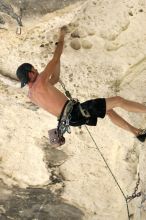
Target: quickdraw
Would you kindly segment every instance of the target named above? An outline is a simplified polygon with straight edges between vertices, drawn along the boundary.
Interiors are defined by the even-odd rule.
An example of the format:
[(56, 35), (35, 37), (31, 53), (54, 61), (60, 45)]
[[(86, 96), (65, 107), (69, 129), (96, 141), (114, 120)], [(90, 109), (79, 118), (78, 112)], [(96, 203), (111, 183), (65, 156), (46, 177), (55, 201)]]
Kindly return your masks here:
[(65, 142), (65, 138), (63, 136), (66, 132), (71, 133), (69, 122), (70, 120), (70, 114), (73, 108), (73, 105), (77, 102), (74, 100), (68, 100), (63, 110), (59, 119), (58, 120), (58, 124), (57, 128), (49, 130), (48, 132), (49, 138), (49, 142), (51, 146), (57, 147), (63, 145)]

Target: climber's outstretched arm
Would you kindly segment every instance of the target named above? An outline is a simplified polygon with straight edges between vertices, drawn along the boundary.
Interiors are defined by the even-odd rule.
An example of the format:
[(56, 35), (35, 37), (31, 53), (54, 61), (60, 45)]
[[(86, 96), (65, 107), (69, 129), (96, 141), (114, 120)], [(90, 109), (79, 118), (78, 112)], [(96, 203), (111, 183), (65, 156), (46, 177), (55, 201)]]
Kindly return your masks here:
[[(56, 70), (60, 64), (60, 59), (63, 49), (64, 42), (64, 38), (66, 33), (66, 28), (67, 27), (63, 26), (60, 31), (60, 35), (57, 43), (56, 44), (56, 50), (55, 48), (54, 54), (52, 59), (46, 66), (44, 70), (41, 74), (42, 76), (42, 80), (44, 80), (44, 82), (48, 83), (48, 81), (52, 82), (52, 84), (55, 84), (57, 79), (57, 81), (59, 80), (58, 71), (56, 71)], [(58, 74), (57, 75), (57, 76), (54, 75)]]

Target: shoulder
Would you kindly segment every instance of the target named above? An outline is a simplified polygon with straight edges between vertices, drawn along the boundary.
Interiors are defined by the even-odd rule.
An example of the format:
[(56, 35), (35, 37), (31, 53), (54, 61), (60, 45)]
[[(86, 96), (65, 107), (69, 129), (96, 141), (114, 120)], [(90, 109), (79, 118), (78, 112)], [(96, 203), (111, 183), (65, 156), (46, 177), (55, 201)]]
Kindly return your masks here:
[(48, 78), (47, 80), (44, 76), (44, 72), (41, 72), (39, 75), (39, 79), (37, 83), (37, 87), (50, 87), (48, 86), (52, 85), (51, 80), (51, 74)]

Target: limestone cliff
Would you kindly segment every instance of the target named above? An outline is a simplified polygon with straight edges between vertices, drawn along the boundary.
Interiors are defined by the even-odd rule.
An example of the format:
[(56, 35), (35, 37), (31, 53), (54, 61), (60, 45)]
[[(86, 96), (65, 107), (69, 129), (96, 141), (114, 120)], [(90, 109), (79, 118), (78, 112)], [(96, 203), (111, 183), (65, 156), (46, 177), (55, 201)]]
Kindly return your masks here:
[[(47, 130), (56, 127), (56, 119), (48, 113), (31, 103), (27, 96), (28, 88), (21, 89), (15, 74), (18, 65), (24, 62), (31, 62), (40, 72), (52, 57), (59, 29), (63, 25), (68, 25), (68, 31), (65, 41), (64, 50), (61, 59), (61, 78), (71, 93), (73, 97), (77, 97), (80, 101), (97, 97), (108, 97), (118, 95), (145, 104), (146, 100), (145, 90), (146, 84), (146, 0), (140, 0), (88, 0), (84, 1), (70, 0), (63, 1), (59, 0), (46, 1), (10, 0), (0, 0), (0, 37), (1, 41), (0, 54), (0, 118), (1, 122), (0, 133), (0, 219), (37, 219), (41, 220), (52, 219), (64, 219), (107, 220), (127, 220), (128, 218), (125, 200), (96, 148), (85, 127), (71, 129), (71, 135), (66, 134), (66, 144), (57, 149), (51, 148), (48, 143)], [(129, 204), (130, 220), (145, 220), (146, 179), (145, 163), (146, 155), (145, 144), (141, 144), (129, 133), (113, 125), (106, 116), (104, 120), (99, 119), (97, 127), (90, 127), (89, 129), (125, 194), (131, 196), (136, 185), (139, 172), (141, 180), (137, 190), (142, 192), (142, 196), (134, 199)], [(144, 128), (146, 124), (146, 114), (130, 113), (117, 109), (118, 113), (134, 126)], [(57, 88), (62, 90), (61, 86), (57, 83)]]

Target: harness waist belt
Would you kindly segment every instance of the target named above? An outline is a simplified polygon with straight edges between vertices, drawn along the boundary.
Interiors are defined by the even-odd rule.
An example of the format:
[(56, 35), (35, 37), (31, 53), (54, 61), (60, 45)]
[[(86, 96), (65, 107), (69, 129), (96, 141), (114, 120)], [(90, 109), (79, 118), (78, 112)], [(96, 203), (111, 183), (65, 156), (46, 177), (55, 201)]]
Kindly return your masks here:
[(62, 111), (60, 116), (58, 120), (59, 122), (63, 120), (66, 120), (69, 116), (69, 115), (73, 109), (73, 106), (78, 102), (75, 100), (68, 100), (65, 104)]

